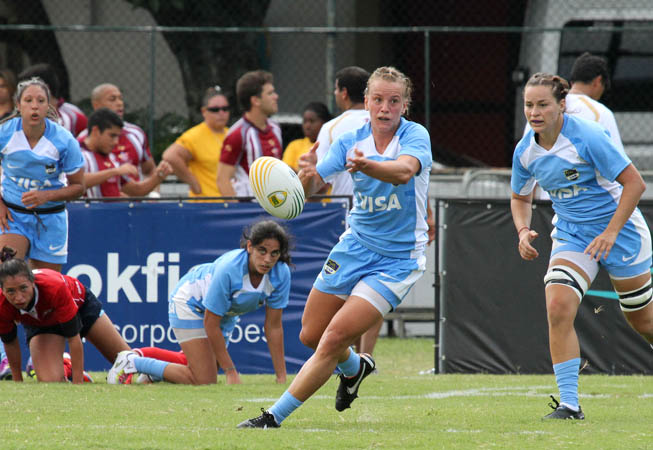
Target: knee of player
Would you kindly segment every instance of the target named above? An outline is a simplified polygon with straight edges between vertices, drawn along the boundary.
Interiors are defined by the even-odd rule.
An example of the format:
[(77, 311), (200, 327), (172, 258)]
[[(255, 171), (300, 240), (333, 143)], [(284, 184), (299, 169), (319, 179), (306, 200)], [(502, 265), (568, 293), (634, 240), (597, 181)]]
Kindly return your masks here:
[(319, 343), (320, 337), (317, 333), (313, 332), (305, 327), (302, 327), (299, 337), (301, 342), (306, 346), (312, 349), (316, 349)]
[(352, 342), (346, 334), (337, 329), (327, 329), (320, 340), (317, 350), (317, 353), (321, 353), (329, 356), (338, 355), (348, 347)]
[(554, 326), (568, 322), (573, 323), (577, 309), (580, 303), (575, 296), (565, 292), (552, 294), (547, 291), (547, 303), (546, 307), (548, 320), (549, 324)]

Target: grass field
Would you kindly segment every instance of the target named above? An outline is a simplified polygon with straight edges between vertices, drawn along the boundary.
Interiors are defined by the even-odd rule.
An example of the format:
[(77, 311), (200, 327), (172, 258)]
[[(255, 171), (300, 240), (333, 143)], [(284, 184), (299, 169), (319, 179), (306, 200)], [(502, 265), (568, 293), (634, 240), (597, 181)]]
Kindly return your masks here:
[(381, 339), (375, 352), (379, 373), (365, 380), (352, 409), (339, 413), (334, 410), (334, 398), (337, 382), (335, 376), (311, 399), (275, 430), (240, 430), (235, 428), (240, 421), (259, 415), (261, 407), (268, 407), (286, 388), (275, 384), (272, 375), (245, 375), (241, 386), (216, 385), (207, 387), (178, 386), (167, 384), (120, 386), (106, 385), (104, 373), (94, 373), (96, 384), (79, 385), (0, 382), (0, 407), (3, 412), (0, 428), (0, 448), (143, 448), (326, 449), (369, 448), (373, 449), (452, 448), (583, 448), (653, 449), (653, 379), (641, 376), (582, 376), (581, 381), (581, 403), (588, 419), (582, 422), (544, 422), (539, 419), (549, 411), (548, 394), (557, 394), (553, 376), (434, 375), (425, 373), (434, 366), (433, 339)]

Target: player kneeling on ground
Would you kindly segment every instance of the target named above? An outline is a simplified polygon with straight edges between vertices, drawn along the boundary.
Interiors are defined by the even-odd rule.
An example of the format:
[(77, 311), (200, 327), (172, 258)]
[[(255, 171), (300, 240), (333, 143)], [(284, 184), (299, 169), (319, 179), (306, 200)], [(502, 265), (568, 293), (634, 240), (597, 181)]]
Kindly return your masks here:
[(0, 253), (0, 288), (0, 336), (3, 341), (14, 381), (22, 381), (21, 360), (21, 350), (18, 342), (16, 322), (23, 324), (36, 378), (41, 382), (56, 382), (65, 381), (65, 356), (62, 360), (67, 340), (70, 352), (70, 369), (73, 383), (82, 383), (84, 379), (83, 366), (83, 346), (81, 338), (85, 336), (112, 364), (117, 353), (129, 348), (103, 310), (100, 302), (79, 280), (49, 269), (39, 269), (32, 271), (24, 260), (12, 258), (17, 253), (14, 249), (5, 246)]
[(218, 366), (225, 372), (227, 384), (239, 384), (241, 380), (227, 349), (231, 334), (239, 320), (239, 316), (265, 305), (266, 313), (264, 328), (277, 382), (286, 383), (286, 369), (283, 344), (282, 311), (288, 304), (290, 288), (290, 236), (283, 226), (271, 220), (256, 223), (244, 231), (240, 249), (231, 250), (212, 262), (196, 266), (179, 281), (169, 300), (169, 321), (188, 364), (180, 364), (140, 355), (157, 355), (150, 349), (142, 349), (140, 354), (134, 351), (120, 352), (106, 380), (111, 384), (127, 384), (135, 373), (147, 374), (155, 380), (164, 380), (175, 383), (200, 385), (217, 383)]

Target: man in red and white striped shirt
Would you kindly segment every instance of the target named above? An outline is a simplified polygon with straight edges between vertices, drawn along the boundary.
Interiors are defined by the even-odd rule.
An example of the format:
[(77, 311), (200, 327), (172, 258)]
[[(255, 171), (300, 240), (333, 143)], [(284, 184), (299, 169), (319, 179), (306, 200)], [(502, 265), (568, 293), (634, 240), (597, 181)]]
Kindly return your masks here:
[(239, 105), (246, 112), (230, 129), (224, 141), (217, 176), (217, 185), (223, 196), (254, 196), (249, 184), (249, 168), (255, 159), (262, 156), (270, 156), (281, 159), (283, 150), (280, 126), (268, 118), (278, 111), (278, 97), (273, 84), (273, 76), (269, 72), (259, 71), (246, 72), (237, 82), (236, 91)]
[[(130, 163), (139, 169), (139, 179), (151, 174), (155, 167), (150, 151), (146, 134), (141, 128), (134, 124), (124, 121), (124, 125), (117, 144), (112, 151), (120, 164)], [(109, 83), (105, 83), (99, 85), (92, 90), (91, 95), (91, 102), (94, 110), (101, 108), (107, 108), (114, 112), (122, 119), (124, 115), (124, 102), (122, 94), (118, 87)], [(86, 129), (77, 138), (82, 139), (87, 137), (88, 133)]]

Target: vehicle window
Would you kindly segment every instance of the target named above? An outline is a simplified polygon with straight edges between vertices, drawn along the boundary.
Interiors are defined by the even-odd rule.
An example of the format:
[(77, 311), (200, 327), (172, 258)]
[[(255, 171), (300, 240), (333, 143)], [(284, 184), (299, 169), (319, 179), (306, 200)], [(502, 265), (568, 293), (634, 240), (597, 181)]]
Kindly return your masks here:
[[(606, 57), (611, 71), (611, 89), (604, 96), (601, 101), (614, 111), (653, 111), (653, 21), (601, 21), (583, 20), (569, 22), (563, 27), (558, 64), (558, 73), (568, 79), (573, 61), (581, 54), (586, 51)], [(612, 31), (601, 29), (608, 27), (625, 27), (626, 31)], [(585, 27), (596, 27), (596, 31), (588, 31)]]

